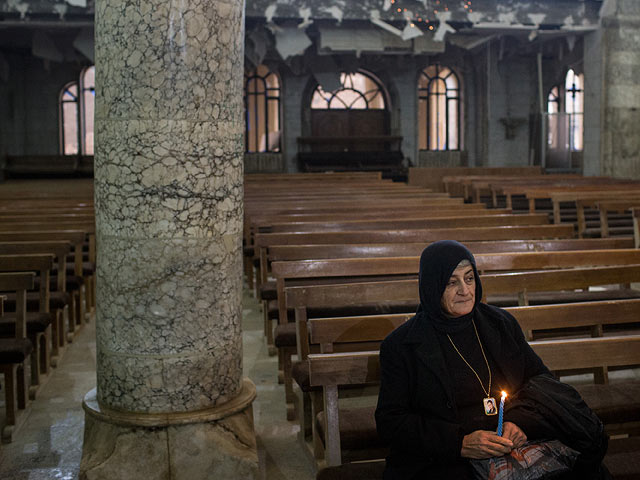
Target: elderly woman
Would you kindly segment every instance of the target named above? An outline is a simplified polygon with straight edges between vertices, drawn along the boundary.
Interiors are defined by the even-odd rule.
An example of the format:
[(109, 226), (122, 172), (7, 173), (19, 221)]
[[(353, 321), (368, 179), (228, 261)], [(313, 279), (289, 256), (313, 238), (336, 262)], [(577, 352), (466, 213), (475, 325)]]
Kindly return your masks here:
[[(502, 456), (523, 445), (527, 440), (557, 438), (552, 426), (547, 422), (532, 421), (529, 415), (518, 415), (517, 410), (505, 413), (503, 435), (497, 436), (496, 400), (500, 401), (501, 391), (514, 393), (531, 377), (550, 373), (526, 341), (517, 321), (504, 310), (481, 303), (482, 289), (472, 253), (459, 242), (442, 240), (427, 247), (421, 256), (419, 278), (420, 307), (414, 317), (391, 333), (383, 342), (380, 350), (381, 384), (376, 413), (377, 426), (380, 437), (389, 444), (391, 452), (387, 460), (384, 478), (405, 480), (446, 478), (450, 480), (473, 478), (469, 460)], [(589, 468), (598, 472), (604, 451)]]

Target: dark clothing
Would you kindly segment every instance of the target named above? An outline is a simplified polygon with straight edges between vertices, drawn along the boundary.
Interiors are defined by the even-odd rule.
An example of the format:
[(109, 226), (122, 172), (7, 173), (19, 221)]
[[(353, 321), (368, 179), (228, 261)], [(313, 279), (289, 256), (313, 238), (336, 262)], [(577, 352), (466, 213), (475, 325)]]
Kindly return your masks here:
[[(501, 388), (511, 395), (520, 390), (533, 376), (551, 374), (526, 341), (516, 319), (504, 310), (481, 303), (482, 288), (473, 256), (462, 244), (454, 241), (440, 241), (429, 245), (423, 252), (420, 260), (419, 283), (420, 305), (414, 317), (391, 333), (382, 343), (380, 351), (381, 383), (375, 417), (380, 438), (391, 447), (384, 474), (384, 480), (444, 480), (474, 478), (468, 462), (461, 457), (462, 437), (476, 430), (496, 430), (497, 416), (484, 416), (482, 399), (486, 396), (490, 368), (492, 375), (491, 395), (499, 401)], [(453, 272), (463, 259), (470, 261), (475, 277), (475, 303), (470, 313), (452, 318), (443, 311), (441, 300)], [(540, 421), (540, 417), (521, 408), (505, 413), (504, 420), (518, 425), (530, 440), (559, 438), (553, 421)], [(597, 441), (598, 451), (588, 456), (594, 461), (581, 470), (599, 472), (599, 463), (606, 450), (606, 442)], [(468, 290), (460, 290), (459, 296), (468, 296)], [(480, 382), (469, 366), (477, 372)], [(565, 478), (581, 478), (573, 475)]]
[(520, 389), (509, 404), (508, 413), (516, 416), (524, 421), (529, 417), (539, 425), (543, 423), (547, 424), (549, 429), (553, 431), (553, 436), (569, 447), (581, 452), (573, 469), (576, 478), (585, 479), (594, 479), (601, 478), (598, 472), (608, 446), (608, 439), (601, 421), (586, 404), (578, 392), (571, 386), (561, 382), (548, 375), (534, 376)]
[[(459, 332), (450, 334), (451, 339), (459, 350), (464, 353), (465, 358), (474, 369), (480, 378), (482, 385), (476, 376), (452, 346), (446, 334), (436, 332), (444, 356), (444, 360), (453, 385), (458, 387), (453, 389), (454, 401), (457, 406), (459, 422), (465, 435), (479, 429), (486, 430), (497, 430), (498, 415), (489, 416), (485, 414), (483, 399), (487, 397), (486, 390), (489, 386), (489, 373), (472, 324), (467, 327)], [(496, 400), (498, 406), (500, 399), (501, 391), (513, 392), (512, 386), (507, 382), (498, 365), (491, 355), (486, 352), (491, 372), (491, 389), (490, 396)]]
[[(460, 456), (462, 441), (466, 429), (461, 424), (451, 375), (445, 362), (445, 357), (434, 326), (416, 316), (387, 336), (382, 344), (380, 352), (381, 372), (381, 384), (376, 413), (377, 428), (380, 436), (390, 446), (391, 452), (387, 460), (384, 480), (396, 479), (400, 480), (437, 478), (431, 469), (439, 465), (464, 463)], [(480, 303), (475, 310), (475, 321), (484, 350), (500, 367), (511, 392), (520, 387), (531, 376), (549, 372), (528, 344), (516, 320), (503, 310)]]
[[(465, 345), (465, 353), (474, 364), (481, 379), (488, 384), (486, 364), (478, 345), (471, 341), (474, 321), (489, 363), (499, 382), (509, 386), (509, 392), (513, 392), (532, 376), (549, 372), (528, 344), (514, 317), (503, 310), (480, 303), (482, 289), (473, 256), (462, 244), (454, 241), (441, 241), (429, 245), (421, 255), (419, 277), (420, 305), (414, 317), (389, 335), (382, 343), (380, 353), (381, 383), (376, 414), (377, 429), (382, 440), (389, 444), (391, 453), (388, 458), (384, 479), (389, 480), (451, 478), (451, 468), (467, 471), (468, 464), (460, 455), (463, 436), (473, 430), (474, 416), (473, 401), (481, 408), (485, 396), (475, 376), (464, 363), (460, 364), (448, 342), (447, 334)], [(475, 302), (473, 310), (469, 314), (453, 318), (446, 315), (441, 306), (441, 299), (451, 275), (462, 260), (471, 262), (475, 276)], [(482, 419), (480, 427), (493, 420)], [(480, 392), (479, 398), (469, 398), (477, 394), (476, 387)], [(469, 383), (467, 376), (473, 375), (473, 381)]]

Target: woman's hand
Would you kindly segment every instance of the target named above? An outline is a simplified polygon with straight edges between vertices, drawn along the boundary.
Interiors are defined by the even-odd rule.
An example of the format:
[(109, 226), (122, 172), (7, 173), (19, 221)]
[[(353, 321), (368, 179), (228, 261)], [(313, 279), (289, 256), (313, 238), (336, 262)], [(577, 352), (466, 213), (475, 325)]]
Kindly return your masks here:
[(515, 424), (507, 421), (508, 422), (504, 422), (503, 429), (503, 437), (508, 439), (513, 442), (513, 448), (517, 448), (522, 446), (527, 441), (527, 437), (525, 433)]
[(494, 432), (490, 431), (478, 430), (464, 436), (462, 444), (461, 453), (461, 457), (476, 459), (482, 459), (509, 454), (514, 447), (513, 441), (503, 436), (499, 436)]

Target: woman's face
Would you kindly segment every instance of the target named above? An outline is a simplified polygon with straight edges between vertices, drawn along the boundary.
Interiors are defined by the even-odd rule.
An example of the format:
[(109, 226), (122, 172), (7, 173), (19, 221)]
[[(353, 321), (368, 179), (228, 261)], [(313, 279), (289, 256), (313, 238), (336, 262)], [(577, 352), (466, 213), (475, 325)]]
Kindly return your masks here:
[(471, 312), (475, 303), (475, 297), (476, 283), (473, 268), (470, 264), (466, 266), (456, 268), (448, 281), (441, 299), (441, 305), (445, 313), (451, 317), (459, 317), (467, 314)]

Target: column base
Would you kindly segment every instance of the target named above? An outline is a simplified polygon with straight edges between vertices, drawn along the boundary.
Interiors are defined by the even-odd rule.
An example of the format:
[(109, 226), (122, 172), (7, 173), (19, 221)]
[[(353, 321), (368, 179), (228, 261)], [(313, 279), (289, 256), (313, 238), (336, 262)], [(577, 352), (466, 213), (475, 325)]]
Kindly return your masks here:
[(79, 480), (138, 480), (142, 478), (169, 480), (230, 479), (258, 479), (258, 459), (253, 420), (252, 403), (256, 395), (255, 385), (245, 377), (240, 395), (229, 402), (211, 409), (194, 412), (163, 414), (147, 414), (120, 412), (106, 409), (98, 405), (95, 389), (86, 394), (83, 403), (85, 414), (85, 426), (83, 450), (79, 476)]

